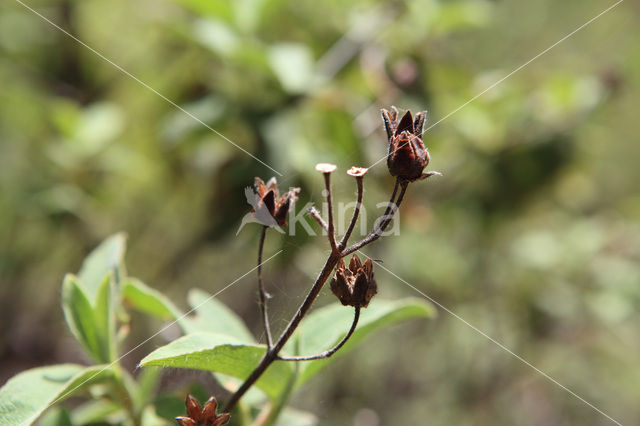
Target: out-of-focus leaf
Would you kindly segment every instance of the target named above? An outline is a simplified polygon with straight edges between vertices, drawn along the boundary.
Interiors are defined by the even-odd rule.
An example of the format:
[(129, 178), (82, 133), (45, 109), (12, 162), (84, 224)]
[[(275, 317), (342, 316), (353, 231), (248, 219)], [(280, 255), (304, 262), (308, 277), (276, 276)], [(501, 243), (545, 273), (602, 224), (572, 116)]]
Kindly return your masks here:
[(186, 334), (201, 331), (230, 336), (240, 342), (252, 344), (255, 343), (255, 339), (247, 328), (242, 319), (224, 304), (204, 291), (199, 289), (191, 289), (188, 294), (188, 301), (192, 308), (195, 309), (197, 316), (194, 318), (186, 318), (178, 321)]
[(88, 367), (72, 364), (61, 364), (56, 366), (41, 367), (25, 371), (11, 378), (0, 390), (0, 417), (2, 424), (11, 425), (20, 425), (29, 424), (36, 420), (51, 404), (59, 402), (75, 393), (88, 385), (111, 376), (111, 370), (104, 366), (96, 366)]
[(94, 309), (94, 313), (96, 328), (98, 336), (98, 342), (100, 346), (104, 361), (114, 361), (117, 357), (116, 322), (114, 307), (114, 302), (116, 297), (114, 288), (115, 284), (112, 278), (112, 273), (108, 273), (104, 278), (99, 288)]
[[(348, 342), (334, 355), (330, 358), (303, 363), (298, 379), (298, 385), (303, 384), (331, 362), (341, 356), (347, 353), (368, 336), (375, 331), (400, 321), (413, 318), (430, 318), (436, 314), (435, 308), (426, 300), (410, 298), (396, 301), (380, 300), (374, 300), (368, 308), (362, 309), (358, 327)], [(298, 340), (301, 355), (314, 355), (330, 348), (340, 341), (348, 330), (352, 322), (354, 313), (351, 309), (336, 303), (319, 309), (308, 316), (303, 321), (294, 338)], [(285, 349), (293, 349), (293, 342)]]
[(78, 341), (92, 358), (98, 362), (103, 362), (107, 360), (103, 358), (104, 353), (100, 343), (100, 334), (95, 319), (94, 310), (85, 293), (79, 284), (77, 277), (68, 273), (65, 277), (62, 288), (62, 305), (65, 318), (70, 330)]
[(72, 424), (76, 425), (80, 425), (98, 423), (104, 421), (105, 417), (122, 410), (122, 407), (117, 403), (105, 399), (95, 400), (89, 401), (73, 409), (72, 417)]
[(222, 19), (229, 21), (232, 17), (232, 3), (224, 0), (176, 0), (176, 2), (182, 4), (183, 6), (199, 15)]
[(123, 292), (123, 297), (125, 301), (136, 309), (164, 320), (169, 319), (177, 319), (183, 315), (168, 298), (160, 292), (148, 286), (139, 280), (134, 278), (128, 278), (124, 285)]
[(118, 287), (122, 278), (126, 276), (123, 260), (126, 248), (126, 237), (124, 233), (118, 233), (107, 238), (85, 258), (78, 276), (80, 283), (85, 291), (90, 301), (95, 301), (99, 287), (103, 279), (108, 272), (113, 271), (115, 282)]
[(285, 408), (282, 412), (275, 424), (275, 426), (314, 426), (318, 425), (318, 419), (314, 414), (307, 412), (290, 408)]
[(214, 21), (201, 19), (194, 24), (193, 31), (194, 38), (208, 48), (219, 55), (226, 56), (231, 54), (236, 51), (240, 43), (237, 36), (231, 27), (220, 21)]
[[(242, 379), (246, 379), (258, 364), (265, 352), (266, 347), (245, 345), (237, 341), (230, 341), (229, 336), (201, 332), (187, 335), (152, 352), (139, 363), (143, 366), (156, 366), (180, 368), (188, 368), (218, 372)], [(285, 391), (287, 383), (293, 373), (293, 366), (286, 362), (275, 362), (255, 384), (271, 399), (276, 400), (281, 393)]]
[(70, 415), (68, 410), (64, 407), (56, 407), (44, 414), (38, 423), (38, 426), (73, 426), (73, 422)]
[(281, 84), (286, 91), (294, 93), (301, 93), (308, 89), (313, 77), (313, 56), (311, 51), (306, 45), (291, 43), (282, 43), (272, 47), (269, 53), (269, 60), (272, 67)]

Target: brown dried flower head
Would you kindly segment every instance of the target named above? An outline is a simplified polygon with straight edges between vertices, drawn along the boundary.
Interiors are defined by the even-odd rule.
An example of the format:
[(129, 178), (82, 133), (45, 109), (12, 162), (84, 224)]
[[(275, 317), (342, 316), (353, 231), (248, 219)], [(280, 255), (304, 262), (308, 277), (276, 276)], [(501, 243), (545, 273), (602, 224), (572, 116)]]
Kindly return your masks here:
[(427, 113), (424, 111), (417, 113), (413, 119), (411, 111), (407, 111), (401, 119), (398, 118), (398, 112), (395, 107), (391, 107), (391, 111), (382, 108), (382, 116), (387, 134), (389, 143), (387, 163), (391, 175), (407, 180), (411, 182), (431, 176), (438, 173), (434, 172), (423, 174), (423, 170), (428, 164), (430, 160), (429, 152), (425, 147), (422, 137), (422, 133)]
[(278, 191), (276, 178), (273, 177), (265, 184), (263, 180), (258, 177), (255, 178), (256, 198), (256, 203), (254, 206), (254, 217), (261, 223), (268, 226), (282, 226), (286, 224), (286, 217), (291, 206), (297, 199), (301, 188), (294, 188), (280, 196)]
[(362, 263), (355, 253), (352, 257), (347, 269), (344, 260), (341, 259), (330, 285), (332, 291), (338, 298), (344, 306), (367, 307), (371, 299), (377, 292), (377, 285), (374, 278), (372, 261), (368, 258)]
[(230, 415), (229, 413), (225, 413), (218, 415), (216, 414), (217, 404), (216, 398), (212, 396), (208, 399), (203, 408), (200, 404), (192, 395), (188, 395), (185, 402), (187, 412), (188, 416), (176, 417), (177, 423), (182, 426), (220, 426), (225, 424), (229, 421)]

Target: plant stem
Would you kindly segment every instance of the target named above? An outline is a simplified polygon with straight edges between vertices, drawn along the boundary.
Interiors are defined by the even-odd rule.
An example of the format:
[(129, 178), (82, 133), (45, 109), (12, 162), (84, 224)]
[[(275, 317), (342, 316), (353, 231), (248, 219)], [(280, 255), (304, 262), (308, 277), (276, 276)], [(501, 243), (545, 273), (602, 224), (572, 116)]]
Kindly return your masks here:
[[(351, 253), (352, 253), (377, 240), (382, 234), (393, 218), (401, 203), (406, 192), (409, 182), (397, 180), (396, 185), (388, 206), (383, 216), (381, 216), (382, 221), (378, 226), (374, 228), (370, 234), (362, 240), (346, 249), (341, 253), (342, 256), (346, 256)], [(398, 184), (400, 187), (400, 192), (395, 203), (393, 201)]]
[(308, 213), (324, 230), (328, 232), (328, 226), (316, 208), (312, 206), (308, 209)]
[(363, 176), (356, 176), (357, 192), (357, 199), (355, 209), (350, 223), (345, 234), (338, 245), (339, 250), (343, 250), (347, 243), (352, 233), (358, 218), (360, 212), (363, 196)]
[[(278, 359), (278, 354), (291, 337), (298, 326), (311, 307), (339, 260), (349, 254), (378, 239), (391, 221), (403, 198), (409, 182), (397, 178), (387, 209), (381, 219), (380, 225), (373, 230), (367, 237), (342, 252), (338, 250), (335, 239), (331, 202), (330, 183), (329, 173), (324, 173), (327, 192), (327, 201), (329, 205), (329, 220), (328, 229), (329, 237), (332, 247), (332, 251), (302, 304), (279, 338), (265, 353), (255, 369), (235, 393), (231, 397), (224, 408), (224, 412), (231, 412), (237, 404), (240, 399), (255, 383), (272, 363)], [(359, 310), (357, 310), (352, 328), (355, 331)], [(396, 202), (395, 199), (399, 187), (400, 191)], [(354, 332), (350, 330), (351, 335)], [(349, 335), (344, 340), (348, 339)]]
[(336, 243), (335, 234), (335, 227), (333, 215), (333, 210), (331, 192), (330, 178), (331, 174), (330, 172), (323, 173), (325, 182), (326, 196), (328, 207), (328, 236), (331, 247), (334, 253), (340, 253)]
[(262, 258), (265, 238), (268, 226), (263, 226), (260, 238), (258, 253), (258, 265), (257, 269), (259, 294), (259, 304), (262, 315), (264, 329), (267, 342), (267, 348), (272, 348), (273, 344), (269, 321), (267, 306), (267, 300), (269, 297), (264, 288), (262, 276)]
[(327, 358), (331, 357), (334, 353), (338, 351), (349, 339), (355, 330), (356, 329), (360, 314), (360, 307), (355, 307), (354, 312), (354, 318), (351, 327), (347, 333), (343, 338), (337, 345), (332, 348), (317, 355), (305, 356), (284, 357), (278, 356), (278, 360), (287, 361), (308, 361)]
[(256, 368), (235, 393), (231, 396), (223, 412), (231, 412), (239, 400), (258, 379), (271, 364), (277, 359), (277, 355), (292, 335), (302, 319), (306, 314), (317, 297), (333, 269), (341, 257), (339, 253), (332, 252), (327, 259), (314, 284), (296, 313), (274, 346), (266, 352)]

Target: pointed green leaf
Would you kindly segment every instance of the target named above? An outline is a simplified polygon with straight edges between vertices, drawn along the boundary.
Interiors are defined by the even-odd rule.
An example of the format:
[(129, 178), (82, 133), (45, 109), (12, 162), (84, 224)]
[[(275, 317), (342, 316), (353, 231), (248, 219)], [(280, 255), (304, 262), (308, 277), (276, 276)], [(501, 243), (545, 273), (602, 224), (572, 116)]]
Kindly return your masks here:
[(114, 309), (114, 301), (116, 297), (115, 290), (115, 284), (112, 278), (112, 274), (110, 271), (103, 279), (99, 288), (94, 309), (95, 322), (98, 336), (98, 341), (101, 352), (101, 358), (105, 361), (111, 362), (117, 358), (116, 327), (116, 321)]
[(101, 348), (98, 331), (95, 319), (94, 310), (75, 276), (71, 274), (67, 274), (63, 282), (62, 291), (62, 303), (65, 319), (72, 333), (78, 341), (92, 358), (98, 362), (106, 361), (102, 357), (103, 353)]
[(240, 317), (236, 314), (224, 304), (204, 291), (199, 289), (192, 289), (188, 294), (188, 299), (189, 303), (196, 313), (196, 317), (183, 318), (179, 322), (185, 333), (188, 334), (201, 331), (230, 336), (240, 342), (252, 344), (256, 341)]
[[(210, 333), (198, 332), (183, 337), (174, 341), (167, 345), (156, 350), (143, 359), (140, 364), (144, 366), (156, 366), (197, 369), (218, 372), (242, 379), (246, 379), (258, 364), (267, 349), (263, 346), (241, 344), (237, 341), (230, 341), (229, 336)], [(281, 362), (275, 362), (261, 377), (255, 385), (274, 401), (285, 390), (288, 380), (294, 372), (291, 363)]]
[[(422, 299), (410, 298), (396, 301), (382, 300), (374, 300), (368, 308), (362, 309), (357, 329), (346, 344), (330, 358), (303, 363), (298, 380), (298, 385), (303, 384), (331, 362), (349, 351), (373, 332), (391, 324), (411, 318), (429, 318), (435, 316), (436, 310), (430, 303)], [(315, 311), (304, 319), (294, 338), (298, 339), (300, 355), (313, 355), (331, 348), (341, 340), (350, 327), (353, 319), (354, 309), (335, 303), (319, 309)], [(290, 351), (294, 348), (293, 343), (285, 347)]]
[(80, 282), (90, 301), (95, 301), (101, 283), (106, 274), (113, 270), (116, 285), (119, 286), (120, 282), (126, 275), (124, 267), (124, 256), (126, 248), (126, 237), (124, 233), (118, 233), (107, 238), (85, 258), (78, 276)]
[(25, 371), (11, 378), (0, 390), (0, 423), (8, 425), (24, 425), (33, 423), (49, 406), (61, 401), (84, 388), (88, 385), (110, 377), (112, 373), (107, 366), (96, 366), (88, 367), (72, 364), (59, 365), (37, 368)]
[(125, 301), (136, 309), (164, 320), (180, 318), (183, 314), (167, 297), (160, 292), (148, 286), (139, 280), (134, 278), (128, 278), (124, 285), (123, 292), (123, 297)]

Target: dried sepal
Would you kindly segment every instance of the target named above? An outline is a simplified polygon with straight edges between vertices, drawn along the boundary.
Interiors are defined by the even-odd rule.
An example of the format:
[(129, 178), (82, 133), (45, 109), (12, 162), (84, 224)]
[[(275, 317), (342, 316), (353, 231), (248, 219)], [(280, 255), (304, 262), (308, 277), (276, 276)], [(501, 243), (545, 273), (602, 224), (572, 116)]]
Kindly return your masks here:
[(203, 408), (200, 404), (192, 395), (187, 395), (185, 403), (188, 416), (181, 416), (174, 418), (180, 426), (221, 426), (227, 423), (230, 418), (230, 413), (216, 414), (217, 404), (216, 398), (212, 396), (208, 399)]
[(372, 260), (367, 258), (363, 264), (358, 256), (354, 254), (351, 259), (347, 268), (345, 262), (341, 259), (339, 263), (334, 276), (330, 284), (331, 290), (338, 298), (344, 306), (367, 307), (371, 299), (377, 292), (377, 285), (374, 277)]
[(423, 171), (429, 163), (430, 159), (429, 153), (422, 139), (422, 134), (427, 115), (426, 111), (419, 112), (413, 118), (410, 110), (408, 111), (398, 120), (398, 110), (393, 106), (390, 111), (383, 109), (382, 116), (388, 138), (389, 146), (388, 151), (387, 164), (391, 175), (410, 182), (423, 179), (434, 174), (434, 173), (423, 175)]
[(286, 224), (286, 217), (292, 204), (296, 201), (300, 192), (300, 188), (293, 188), (281, 196), (280, 195), (277, 186), (277, 181), (274, 176), (265, 184), (261, 178), (255, 177), (256, 199), (254, 213), (254, 218), (259, 222), (267, 226), (282, 226)]

